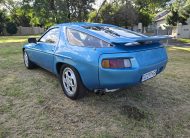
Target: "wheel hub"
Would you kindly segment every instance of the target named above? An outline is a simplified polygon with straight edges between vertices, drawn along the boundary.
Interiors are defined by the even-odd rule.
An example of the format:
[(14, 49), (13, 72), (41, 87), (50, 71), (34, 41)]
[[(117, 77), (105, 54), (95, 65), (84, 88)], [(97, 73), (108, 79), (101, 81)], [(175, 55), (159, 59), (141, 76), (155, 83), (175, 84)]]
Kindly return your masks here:
[(27, 68), (28, 66), (28, 56), (26, 52), (24, 54), (24, 62), (26, 66)]
[(73, 71), (68, 67), (63, 70), (62, 78), (64, 87), (68, 94), (72, 95), (75, 94), (75, 93), (77, 89), (77, 84), (76, 77)]

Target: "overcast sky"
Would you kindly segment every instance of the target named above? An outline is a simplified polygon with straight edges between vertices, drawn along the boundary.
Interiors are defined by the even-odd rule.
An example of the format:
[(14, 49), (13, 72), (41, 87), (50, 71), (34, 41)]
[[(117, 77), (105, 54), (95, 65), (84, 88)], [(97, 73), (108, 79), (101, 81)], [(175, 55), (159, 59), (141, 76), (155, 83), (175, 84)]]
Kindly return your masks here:
[(93, 7), (93, 8), (98, 9), (101, 4), (102, 4), (103, 0), (94, 0), (96, 1), (94, 6)]
[[(94, 4), (93, 8), (98, 9), (104, 0), (95, 0), (95, 6)], [(110, 2), (114, 0), (112, 0), (107, 0), (107, 2)]]

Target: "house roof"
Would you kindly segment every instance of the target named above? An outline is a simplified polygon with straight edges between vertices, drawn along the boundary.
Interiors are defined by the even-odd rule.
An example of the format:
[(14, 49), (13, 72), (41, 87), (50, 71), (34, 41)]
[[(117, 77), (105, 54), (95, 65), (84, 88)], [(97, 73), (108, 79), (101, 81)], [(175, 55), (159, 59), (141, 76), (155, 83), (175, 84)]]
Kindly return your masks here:
[(162, 21), (160, 20), (165, 20), (168, 15), (170, 12), (171, 11), (165, 10), (157, 14), (154, 20), (156, 21), (154, 22)]

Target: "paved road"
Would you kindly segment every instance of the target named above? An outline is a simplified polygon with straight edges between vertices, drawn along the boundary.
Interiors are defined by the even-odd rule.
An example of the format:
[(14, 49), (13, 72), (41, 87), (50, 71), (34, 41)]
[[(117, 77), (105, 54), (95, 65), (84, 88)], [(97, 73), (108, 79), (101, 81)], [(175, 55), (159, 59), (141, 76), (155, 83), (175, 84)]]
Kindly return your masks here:
[(172, 39), (168, 41), (168, 46), (172, 46), (185, 47), (190, 47), (190, 43), (184, 43), (174, 40), (176, 39)]
[(171, 44), (169, 41), (168, 46), (173, 46), (186, 47), (190, 47), (190, 43), (183, 43), (177, 42), (179, 43), (172, 42)]

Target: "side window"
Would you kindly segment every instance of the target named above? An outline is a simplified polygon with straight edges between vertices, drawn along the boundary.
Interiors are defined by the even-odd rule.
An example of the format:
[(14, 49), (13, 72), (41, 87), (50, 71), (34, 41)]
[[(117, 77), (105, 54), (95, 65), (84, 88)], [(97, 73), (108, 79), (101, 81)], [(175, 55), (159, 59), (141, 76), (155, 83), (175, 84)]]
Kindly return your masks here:
[(50, 30), (38, 41), (48, 43), (57, 44), (59, 39), (59, 28), (55, 28)]
[(72, 29), (68, 29), (68, 27), (66, 31), (68, 42), (72, 45), (77, 46), (81, 46), (96, 47), (102, 47), (104, 46), (106, 42), (103, 41), (97, 38), (92, 36), (85, 33), (83, 33), (79, 31)]

